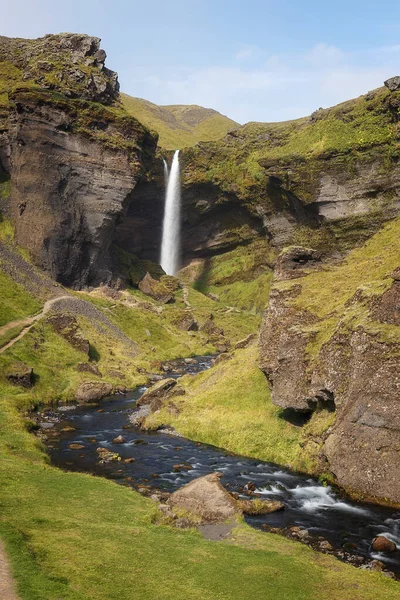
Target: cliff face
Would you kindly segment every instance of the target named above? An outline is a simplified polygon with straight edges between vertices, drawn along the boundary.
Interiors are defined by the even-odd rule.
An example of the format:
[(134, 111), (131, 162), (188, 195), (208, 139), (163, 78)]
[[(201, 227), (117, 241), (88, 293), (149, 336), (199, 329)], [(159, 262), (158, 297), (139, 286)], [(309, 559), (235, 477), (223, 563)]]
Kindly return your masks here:
[(125, 214), (135, 183), (149, 166), (155, 151), (156, 139), (137, 121), (125, 113), (118, 103), (118, 84), (116, 74), (104, 67), (105, 53), (99, 47), (99, 38), (65, 34), (31, 41), (0, 38), (0, 58), (9, 75), (8, 80), (3, 76), (3, 87), (6, 98), (2, 113), (0, 158), (11, 179), (11, 195), (8, 209), (15, 225), (17, 243), (30, 251), (33, 261), (63, 284), (75, 287), (108, 281), (112, 276), (108, 251), (117, 221)]
[(310, 415), (323, 410), (336, 413), (334, 425), (318, 435), (320, 473), (329, 470), (341, 486), (359, 496), (398, 503), (400, 496), (398, 465), (400, 441), (399, 401), (400, 379), (400, 320), (399, 315), (400, 281), (399, 271), (400, 259), (399, 247), (400, 219), (395, 219), (374, 236), (361, 248), (354, 250), (339, 264), (324, 264), (319, 254), (306, 248), (294, 247), (285, 250), (279, 257), (269, 304), (264, 316), (260, 337), (261, 367), (270, 382), (273, 402), (284, 409)]
[[(183, 236), (184, 264), (197, 257), (221, 253), (260, 237), (267, 238), (277, 249), (291, 244), (310, 245), (326, 256), (345, 252), (367, 240), (386, 221), (395, 217), (400, 210), (399, 114), (400, 90), (381, 88), (359, 98), (325, 110), (320, 110), (309, 117), (290, 122), (269, 124), (251, 123), (230, 132), (220, 141), (202, 143), (180, 152), (183, 190)], [(136, 189), (126, 218), (117, 231), (116, 238), (125, 249), (137, 252), (144, 258), (159, 259), (164, 191), (162, 162), (160, 156), (153, 164), (149, 178)]]

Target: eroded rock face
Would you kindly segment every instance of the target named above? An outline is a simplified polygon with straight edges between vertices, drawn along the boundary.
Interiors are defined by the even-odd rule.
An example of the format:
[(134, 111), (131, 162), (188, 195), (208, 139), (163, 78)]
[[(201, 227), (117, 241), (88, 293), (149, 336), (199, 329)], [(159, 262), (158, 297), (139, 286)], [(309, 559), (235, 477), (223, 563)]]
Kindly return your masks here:
[(111, 276), (108, 252), (116, 222), (126, 212), (128, 196), (135, 185), (139, 169), (132, 164), (128, 151), (111, 148), (85, 136), (67, 132), (71, 117), (62, 110), (49, 106), (42, 106), (32, 99), (21, 95), (16, 98), (13, 125), (10, 135), (12, 151), (11, 156), (11, 179), (12, 185), (11, 212), (16, 228), (16, 240), (22, 246), (28, 248), (35, 263), (50, 273), (54, 279), (68, 286), (79, 287), (91, 282), (108, 282)]
[[(400, 398), (400, 345), (396, 331), (382, 328), (379, 323), (392, 328), (398, 325), (398, 281), (394, 280), (382, 295), (367, 295), (361, 287), (347, 302), (341, 314), (343, 322), (336, 315), (337, 325), (333, 327), (318, 350), (313, 346), (322, 321), (316, 314), (296, 305), (305, 273), (294, 279), (292, 266), (280, 260), (278, 264), (277, 277), (272, 289), (269, 305), (265, 313), (260, 335), (261, 367), (271, 385), (273, 403), (283, 408), (310, 414), (318, 407), (337, 413), (334, 425), (319, 436), (321, 470), (329, 469), (343, 488), (352, 493), (365, 498), (398, 503), (400, 498), (399, 458), (400, 434), (399, 402)], [(364, 314), (363, 320), (354, 328), (349, 317)], [(313, 268), (320, 268), (317, 263)]]
[(146, 161), (152, 159), (157, 140), (133, 118), (106, 108), (118, 99), (117, 75), (104, 67), (105, 52), (100, 49), (100, 39), (83, 35), (61, 34), (33, 40), (0, 39), (0, 60), (4, 61), (19, 89), (15, 94), (10, 83), (9, 108), (0, 110), (0, 159), (2, 167), (10, 175), (12, 192), (8, 208), (15, 226), (17, 244), (29, 250), (34, 263), (51, 274), (53, 278), (65, 285), (77, 288), (90, 284), (108, 283), (112, 277), (109, 250), (117, 221), (125, 214), (134, 188)]

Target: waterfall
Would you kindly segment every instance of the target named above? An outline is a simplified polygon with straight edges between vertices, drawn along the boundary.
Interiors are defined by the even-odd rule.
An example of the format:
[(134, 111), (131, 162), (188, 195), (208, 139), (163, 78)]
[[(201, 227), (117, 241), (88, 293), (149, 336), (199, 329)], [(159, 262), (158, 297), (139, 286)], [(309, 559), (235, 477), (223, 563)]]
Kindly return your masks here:
[(166, 161), (163, 157), (164, 171), (164, 176), (165, 188), (167, 191), (169, 177), (168, 166)]
[(171, 168), (168, 179), (166, 194), (162, 239), (161, 258), (160, 263), (165, 272), (169, 275), (175, 275), (179, 268), (180, 248), (180, 201), (181, 203), (180, 184), (179, 151), (178, 149), (174, 155)]

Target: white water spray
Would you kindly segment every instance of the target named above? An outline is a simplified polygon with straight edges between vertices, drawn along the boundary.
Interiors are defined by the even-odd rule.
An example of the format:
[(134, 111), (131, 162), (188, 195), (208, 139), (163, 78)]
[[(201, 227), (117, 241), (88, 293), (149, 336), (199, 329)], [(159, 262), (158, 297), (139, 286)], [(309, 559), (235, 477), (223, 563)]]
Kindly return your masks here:
[(168, 166), (166, 161), (163, 157), (164, 171), (164, 176), (165, 188), (167, 191), (169, 176)]
[[(162, 240), (161, 258), (160, 263), (165, 272), (169, 275), (175, 275), (179, 268), (180, 246), (180, 205), (181, 201), (180, 184), (179, 151), (178, 149), (174, 155), (169, 175), (166, 196)], [(164, 165), (165, 173), (168, 169)]]

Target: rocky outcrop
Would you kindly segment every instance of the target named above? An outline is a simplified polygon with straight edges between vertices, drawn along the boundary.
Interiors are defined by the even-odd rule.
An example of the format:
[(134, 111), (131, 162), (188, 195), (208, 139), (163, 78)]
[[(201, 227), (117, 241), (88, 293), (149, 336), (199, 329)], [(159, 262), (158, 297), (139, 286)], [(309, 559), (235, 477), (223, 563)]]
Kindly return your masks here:
[[(90, 344), (88, 340), (84, 338), (79, 328), (77, 320), (74, 316), (70, 315), (57, 314), (47, 318), (47, 322), (51, 324), (55, 331), (61, 335), (65, 339), (76, 349), (84, 353), (89, 356), (90, 348)], [(81, 368), (80, 370), (86, 370)]]
[[(104, 67), (105, 53), (99, 47), (99, 38), (63, 34), (30, 41), (0, 38), (0, 58), (9, 64), (18, 87), (16, 92), (10, 84), (8, 113), (3, 122), (1, 143), (3, 167), (10, 172), (11, 186), (10, 212), (15, 225), (17, 243), (29, 249), (33, 261), (63, 284), (78, 288), (91, 283), (107, 282), (112, 278), (109, 250), (117, 221), (126, 213), (133, 189), (147, 161), (154, 154), (156, 141), (144, 127), (121, 110), (111, 110), (104, 106), (118, 100), (118, 88), (116, 75)], [(24, 90), (24, 81), (30, 84)]]
[(8, 368), (6, 372), (6, 377), (10, 383), (26, 388), (30, 388), (34, 385), (34, 380), (33, 369), (20, 361), (14, 361)]
[[(260, 333), (261, 367), (270, 383), (273, 403), (286, 410), (308, 414), (311, 419), (314, 411), (335, 412), (334, 424), (320, 433), (318, 459), (321, 472), (331, 471), (339, 485), (355, 496), (396, 504), (400, 504), (400, 487), (398, 475), (398, 449), (400, 445), (399, 396), (400, 384), (400, 348), (398, 324), (399, 281), (394, 279), (398, 270), (391, 272), (391, 265), (396, 259), (395, 253), (387, 260), (385, 237), (396, 236), (399, 223), (397, 219), (389, 229), (365, 248), (365, 264), (362, 250), (341, 264), (328, 267), (319, 261), (312, 260), (296, 273), (292, 260), (287, 260), (288, 252), (284, 252), (278, 261), (275, 281)], [(314, 256), (311, 251), (298, 248), (296, 254)], [(380, 270), (370, 272), (375, 264), (380, 264)], [(324, 304), (332, 302), (332, 308), (328, 312)], [(348, 280), (352, 278), (361, 283), (360, 287)], [(321, 295), (320, 285), (327, 288)], [(349, 296), (348, 288), (356, 290)]]
[(150, 273), (146, 273), (145, 277), (141, 280), (138, 286), (141, 292), (153, 298), (159, 302), (163, 304), (169, 303), (173, 300), (173, 296), (166, 285), (161, 280), (159, 281), (153, 278)]

